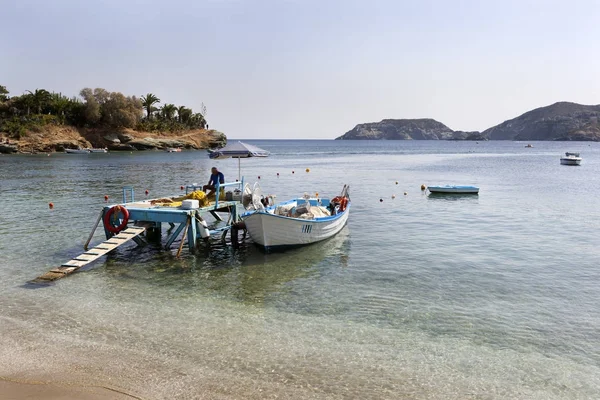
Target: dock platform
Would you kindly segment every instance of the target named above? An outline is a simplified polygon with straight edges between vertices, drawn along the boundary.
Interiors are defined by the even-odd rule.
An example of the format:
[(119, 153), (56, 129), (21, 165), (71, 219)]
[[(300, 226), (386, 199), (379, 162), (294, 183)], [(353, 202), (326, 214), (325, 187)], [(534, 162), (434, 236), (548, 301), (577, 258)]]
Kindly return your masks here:
[[(165, 249), (170, 249), (175, 240), (181, 235), (180, 244), (177, 255), (179, 255), (187, 238), (187, 246), (190, 253), (195, 253), (199, 239), (207, 240), (215, 234), (225, 235), (240, 219), (240, 214), (244, 209), (241, 201), (235, 200), (225, 201), (217, 197), (206, 206), (197, 208), (187, 209), (177, 205), (182, 196), (176, 196), (164, 198), (134, 201), (134, 191), (132, 187), (123, 187), (123, 203), (104, 206), (85, 246), (86, 252), (34, 279), (34, 283), (53, 281), (73, 273), (131, 240), (142, 243), (141, 235), (145, 233), (147, 238), (151, 235), (161, 240), (163, 223), (169, 224)], [(106, 240), (100, 244), (88, 250), (87, 245), (102, 220), (103, 224)], [(205, 218), (209, 213), (216, 221), (225, 222), (225, 225), (210, 230)], [(226, 183), (217, 186), (216, 193), (221, 193), (224, 187), (239, 186), (240, 194), (244, 184), (243, 178), (241, 182)], [(202, 187), (195, 185), (186, 185), (186, 194)], [(227, 219), (223, 219), (218, 213), (227, 213)], [(237, 197), (241, 200), (241, 194)]]

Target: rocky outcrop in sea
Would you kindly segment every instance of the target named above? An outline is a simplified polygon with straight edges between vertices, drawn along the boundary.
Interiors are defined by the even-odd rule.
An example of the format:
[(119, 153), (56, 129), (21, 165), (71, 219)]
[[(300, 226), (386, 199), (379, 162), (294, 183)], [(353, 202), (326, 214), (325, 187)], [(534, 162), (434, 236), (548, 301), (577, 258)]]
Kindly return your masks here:
[(567, 102), (559, 102), (552, 105), (535, 109), (484, 131), (483, 135), (493, 140), (517, 140), (524, 141), (565, 140), (600, 141), (600, 127), (598, 123), (600, 116), (600, 105), (584, 105)]
[(336, 139), (338, 140), (436, 140), (445, 140), (452, 139), (454, 131), (445, 125), (433, 119), (386, 119), (379, 122), (369, 123), (365, 123), (357, 125), (351, 130)]
[(508, 140), (531, 141), (559, 140), (600, 141), (600, 105), (584, 105), (567, 102), (561, 102), (533, 110), (481, 132), (475, 131), (469, 132), (452, 130), (444, 124), (433, 119), (387, 119), (377, 122), (360, 124), (336, 139), (341, 140), (474, 140), (478, 141), (489, 140)]

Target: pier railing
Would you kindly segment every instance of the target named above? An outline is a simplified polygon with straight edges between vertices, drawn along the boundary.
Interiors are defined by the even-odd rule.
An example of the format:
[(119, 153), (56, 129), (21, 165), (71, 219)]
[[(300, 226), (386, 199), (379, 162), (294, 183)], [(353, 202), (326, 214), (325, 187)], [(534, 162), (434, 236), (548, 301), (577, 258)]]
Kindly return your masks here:
[[(220, 193), (223, 188), (230, 187), (238, 186), (243, 196), (244, 180), (243, 176), (240, 181), (225, 183), (221, 184), (217, 182), (217, 184), (215, 187), (216, 192), (215, 195), (215, 209), (218, 209)], [(189, 191), (202, 190), (204, 185), (193, 184), (185, 186), (186, 190), (186, 195), (189, 194)]]

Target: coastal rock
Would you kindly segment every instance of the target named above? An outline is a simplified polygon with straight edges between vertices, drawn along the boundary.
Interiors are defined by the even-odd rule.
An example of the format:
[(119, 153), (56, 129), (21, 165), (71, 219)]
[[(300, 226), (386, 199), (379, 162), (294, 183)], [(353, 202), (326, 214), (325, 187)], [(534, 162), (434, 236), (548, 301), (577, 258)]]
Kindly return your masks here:
[(198, 129), (173, 132), (147, 132), (125, 129), (121, 131), (87, 128), (79, 128), (63, 125), (47, 125), (40, 131), (30, 131), (20, 139), (11, 139), (10, 145), (2, 148), (1, 152), (12, 153), (15, 149), (21, 153), (33, 153), (63, 151), (68, 148), (107, 148), (114, 151), (152, 150), (170, 148), (203, 149), (221, 147), (227, 143), (227, 137), (221, 132), (214, 130)]
[(136, 139), (132, 140), (128, 143), (127, 144), (137, 150), (146, 150), (155, 149), (160, 145), (154, 141), (150, 138), (145, 138), (143, 139)]
[(137, 148), (134, 147), (129, 144), (121, 144), (123, 143), (118, 144), (114, 143), (116, 144), (111, 144), (107, 145), (108, 150), (115, 151), (137, 151)]
[(116, 133), (113, 133), (103, 136), (103, 139), (111, 143), (119, 143), (121, 142), (117, 134)]
[(19, 150), (18, 149), (16, 145), (6, 144), (0, 144), (0, 153), (7, 154), (15, 153)]
[(598, 122), (600, 118), (600, 105), (584, 105), (567, 102), (559, 102), (552, 105), (535, 109), (484, 131), (483, 135), (493, 140), (516, 140), (523, 141), (546, 140), (577, 140), (600, 141), (600, 126)]
[(336, 139), (337, 140), (445, 140), (453, 138), (453, 130), (441, 123), (433, 119), (385, 119), (380, 122), (366, 123), (357, 125), (356, 127)]
[(211, 149), (224, 147), (227, 143), (227, 138), (225, 134), (221, 132), (214, 130), (210, 130), (208, 134), (207, 143), (209, 148), (211, 148)]
[(481, 132), (475, 131), (465, 132), (467, 131), (454, 131), (452, 135), (452, 140), (456, 140), (477, 141), (484, 141), (489, 139), (483, 134)]
[(121, 143), (127, 143), (135, 139), (134, 138), (132, 135), (125, 133), (118, 133), (117, 136)]

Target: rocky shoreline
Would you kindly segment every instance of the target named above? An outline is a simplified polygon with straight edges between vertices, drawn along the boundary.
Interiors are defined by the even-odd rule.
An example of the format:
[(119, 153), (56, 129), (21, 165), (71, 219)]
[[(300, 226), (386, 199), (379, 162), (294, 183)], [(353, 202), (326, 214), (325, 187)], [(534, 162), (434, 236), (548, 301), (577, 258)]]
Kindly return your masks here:
[(19, 153), (24, 154), (35, 154), (40, 153), (63, 152), (67, 149), (88, 148), (106, 148), (111, 151), (133, 151), (160, 150), (170, 148), (193, 149), (206, 149), (223, 147), (227, 142), (227, 137), (221, 132), (214, 130), (201, 129), (171, 133), (141, 132), (129, 129), (121, 131), (90, 129), (79, 129), (68, 126), (53, 126), (41, 132), (31, 132), (26, 136), (20, 139), (9, 139), (8, 144), (6, 138), (0, 137), (0, 153), (7, 154)]

